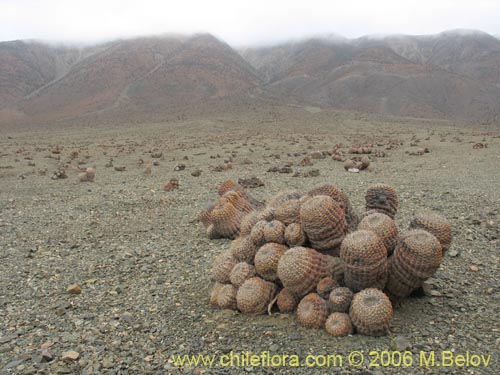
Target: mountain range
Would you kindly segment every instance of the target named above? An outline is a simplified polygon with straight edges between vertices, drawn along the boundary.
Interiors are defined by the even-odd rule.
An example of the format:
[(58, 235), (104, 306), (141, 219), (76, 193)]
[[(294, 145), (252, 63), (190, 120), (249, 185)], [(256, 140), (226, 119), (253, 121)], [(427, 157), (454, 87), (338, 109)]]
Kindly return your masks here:
[(79, 120), (138, 121), (154, 116), (159, 119), (173, 113), (203, 106), (216, 106), (222, 103), (270, 102), (401, 116), (444, 119), (474, 123), (500, 123), (500, 39), (483, 32), (456, 30), (428, 36), (399, 35), (350, 39), (338, 37), (319, 37), (272, 46), (235, 49), (209, 34), (187, 36), (175, 35), (119, 40), (94, 46), (80, 47), (57, 46), (35, 41), (0, 42), (0, 124), (47, 123)]

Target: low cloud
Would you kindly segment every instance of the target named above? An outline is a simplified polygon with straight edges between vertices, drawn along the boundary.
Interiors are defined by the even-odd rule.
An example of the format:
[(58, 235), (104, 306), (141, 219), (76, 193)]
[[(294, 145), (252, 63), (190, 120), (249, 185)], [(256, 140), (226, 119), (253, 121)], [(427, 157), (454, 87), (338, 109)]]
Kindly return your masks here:
[(373, 34), (432, 34), (451, 29), (477, 29), (496, 35), (500, 35), (500, 2), (492, 0), (460, 1), (444, 0), (439, 1), (419, 0), (400, 1), (394, 0), (362, 1), (326, 1), (319, 0), (297, 1), (268, 1), (258, 0), (247, 2), (230, 0), (212, 1), (185, 0), (176, 2), (153, 0), (134, 1), (126, 0), (98, 1), (94, 0), (74, 1), (48, 0), (44, 1), (28, 0), (1, 0), (0, 5), (0, 40), (37, 39), (66, 42), (93, 43), (124, 37), (161, 34), (172, 32), (186, 34), (201, 32), (209, 32), (234, 46), (267, 45), (293, 39), (299, 39), (312, 35), (326, 35), (334, 33), (350, 38)]

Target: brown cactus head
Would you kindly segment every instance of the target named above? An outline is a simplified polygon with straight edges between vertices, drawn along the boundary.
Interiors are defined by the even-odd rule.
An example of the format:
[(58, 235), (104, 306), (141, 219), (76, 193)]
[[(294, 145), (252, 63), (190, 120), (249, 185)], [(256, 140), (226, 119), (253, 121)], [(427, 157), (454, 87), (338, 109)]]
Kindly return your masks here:
[(274, 214), (274, 208), (267, 206), (261, 212), (260, 210), (259, 221), (261, 220), (269, 222), (275, 219)]
[(344, 282), (346, 286), (355, 292), (365, 288), (374, 287), (383, 288), (387, 280), (387, 251), (381, 239), (374, 232), (365, 230), (358, 230), (348, 235), (343, 242), (340, 251), (340, 256), (344, 265)]
[(277, 271), (279, 261), (282, 256), (289, 249), (285, 246), (277, 243), (270, 242), (262, 246), (257, 252), (254, 259), (255, 267), (257, 274), (266, 280), (270, 281), (274, 281), (278, 280)]
[(318, 294), (314, 293), (310, 293), (303, 298), (299, 303), (297, 310), (297, 321), (305, 327), (310, 328), (314, 328), (318, 329), (323, 327), (325, 323), (328, 316), (328, 308), (325, 300), (322, 299)]
[(281, 222), (277, 220), (273, 220), (266, 223), (263, 229), (265, 242), (272, 242), (282, 244), (285, 242), (284, 237), (285, 225)]
[(354, 326), (360, 334), (371, 336), (379, 336), (386, 335), (389, 330), (390, 324), (393, 314), (393, 310), (392, 305), (389, 299), (381, 290), (373, 288), (367, 288), (355, 294), (352, 300), (350, 308), (349, 315)]
[(325, 255), (324, 258), (327, 265), (327, 271), (329, 276), (331, 277), (339, 284), (343, 283), (344, 277), (344, 266), (343, 262), (339, 257), (335, 256)]
[(370, 163), (370, 158), (366, 155), (365, 155), (361, 158), (360, 165), (360, 169), (363, 170), (369, 167)]
[(208, 227), (211, 223), (211, 213), (215, 205), (211, 204), (210, 204), (201, 211), (198, 216), (199, 221), (203, 224), (205, 228), (209, 228)]
[(210, 298), (210, 303), (212, 306), (219, 307), (218, 302), (218, 296), (219, 292), (221, 289), (225, 284), (224, 284), (217, 282), (216, 282), (213, 287), (211, 291)]
[(297, 223), (293, 223), (288, 225), (285, 229), (284, 236), (285, 243), (291, 247), (298, 246), (302, 246), (306, 243), (307, 239), (306, 235), (302, 228), (301, 224)]
[(283, 203), (289, 200), (291, 200), (300, 199), (301, 195), (298, 191), (292, 190), (288, 191), (282, 191), (273, 196), (269, 201), (267, 205), (267, 207), (272, 208), (273, 210), (280, 206)]
[(289, 289), (298, 296), (301, 297), (314, 290), (318, 282), (324, 277), (329, 276), (329, 270), (327, 262), (324, 255), (318, 252), (313, 249), (301, 247), (296, 247), (288, 250), (282, 255), (278, 264), (278, 276), (284, 287)]
[(240, 287), (246, 280), (255, 276), (256, 275), (256, 271), (254, 266), (248, 263), (244, 262), (240, 262), (235, 265), (232, 270), (230, 274), (230, 283), (236, 287)]
[(353, 292), (349, 288), (345, 287), (337, 287), (332, 290), (328, 298), (328, 305), (331, 312), (348, 312), (351, 302), (353, 296)]
[(415, 229), (403, 234), (400, 239), (389, 262), (389, 273), (386, 288), (391, 297), (396, 299), (406, 297), (414, 290), (420, 286), (437, 271), (442, 259), (442, 249), (440, 244), (436, 237), (425, 230)]
[(436, 212), (432, 211), (424, 211), (418, 213), (410, 223), (410, 229), (422, 229), (427, 231), (435, 236), (439, 241), (442, 247), (443, 252), (446, 252), (449, 248), (451, 244), (452, 239), (451, 226), (448, 220), (443, 216)]
[(253, 211), (254, 207), (249, 200), (245, 192), (241, 191), (232, 190), (225, 193), (219, 200), (225, 204), (230, 203), (239, 211), (246, 214)]
[(395, 254), (396, 258), (404, 263), (408, 270), (412, 270), (417, 277), (426, 278), (432, 277), (442, 261), (442, 255), (440, 243), (435, 236), (424, 230), (415, 229), (417, 230), (411, 230), (402, 235), (400, 241), (397, 246), (397, 254)]
[(366, 209), (367, 211), (373, 209), (383, 213), (394, 219), (398, 209), (398, 197), (395, 188), (389, 185), (383, 184), (377, 184), (370, 187), (367, 191), (365, 195)]
[(281, 313), (289, 313), (294, 311), (297, 307), (299, 300), (299, 298), (292, 292), (287, 288), (283, 288), (279, 293), (277, 297), (277, 305)]
[(264, 280), (258, 277), (252, 277), (254, 278), (247, 279), (238, 290), (236, 297), (237, 303), (237, 307), (242, 313), (256, 315), (264, 314), (267, 310), (270, 303), (276, 294), (277, 286), (273, 283)]
[(309, 191), (307, 195), (312, 197), (318, 195), (325, 195), (330, 197), (336, 201), (344, 211), (347, 224), (350, 231), (355, 230), (359, 220), (356, 212), (352, 206), (346, 194), (339, 188), (331, 184), (320, 186)]
[(264, 231), (264, 229), (267, 225), (268, 222), (263, 220), (259, 220), (253, 227), (249, 236), (249, 237), (256, 246), (259, 247), (266, 243)]
[(353, 328), (351, 320), (348, 314), (339, 312), (335, 312), (330, 314), (326, 321), (325, 326), (326, 331), (330, 334), (335, 337), (341, 337), (349, 335), (353, 333)]
[(282, 222), (283, 224), (288, 225), (294, 223), (300, 223), (300, 208), (301, 204), (299, 199), (291, 199), (287, 200), (276, 207), (274, 211), (274, 217), (278, 220)]
[(95, 180), (96, 168), (94, 167), (87, 167), (85, 173), (87, 181), (92, 182), (96, 181)]
[(245, 237), (239, 237), (231, 243), (230, 250), (233, 256), (238, 262), (242, 262), (253, 263), (255, 255), (259, 247), (255, 245), (249, 235)]
[[(359, 216), (359, 222), (360, 222), (366, 217), (372, 214), (377, 213), (383, 213), (383, 212), (373, 209), (362, 212)], [(385, 215), (388, 216), (388, 215), (384, 213)]]
[(219, 195), (221, 196), (225, 194), (227, 192), (233, 190), (243, 190), (243, 187), (236, 182), (235, 180), (230, 179), (226, 181), (225, 181), (218, 186), (217, 190)]
[(356, 168), (357, 166), (356, 162), (355, 161), (351, 159), (346, 159), (344, 163), (344, 168), (346, 171), (350, 169)]
[(217, 233), (219, 237), (226, 238), (236, 238), (239, 233), (239, 228), (241, 220), (245, 213), (237, 210), (234, 205), (228, 202), (223, 203), (219, 202), (213, 209), (210, 214), (210, 222), (213, 226), (213, 230)]
[(374, 212), (361, 220), (358, 226), (358, 230), (371, 230), (381, 238), (386, 248), (389, 255), (392, 254), (398, 240), (399, 232), (395, 221), (388, 216), (382, 213)]
[(318, 195), (307, 200), (302, 203), (300, 211), (300, 218), (302, 227), (313, 247), (318, 250), (326, 251), (333, 250), (338, 247), (344, 238), (347, 231), (347, 224), (345, 218), (344, 212), (337, 202), (329, 196), (322, 195)]
[(253, 227), (260, 220), (261, 211), (254, 210), (243, 217), (240, 224), (240, 235), (245, 236), (249, 235), (250, 234)]
[(220, 289), (217, 296), (217, 305), (223, 309), (227, 309), (236, 310), (237, 306), (236, 305), (236, 300), (237, 288), (230, 284), (224, 284)]
[(328, 276), (320, 280), (317, 285), (316, 289), (317, 293), (320, 297), (324, 299), (328, 299), (329, 296), (331, 291), (335, 288), (339, 286), (337, 282), (333, 278)]
[(212, 272), (217, 281), (221, 283), (229, 283), (230, 281), (229, 277), (231, 272), (234, 267), (238, 262), (232, 255), (231, 251), (225, 250), (217, 256), (214, 261), (212, 267)]

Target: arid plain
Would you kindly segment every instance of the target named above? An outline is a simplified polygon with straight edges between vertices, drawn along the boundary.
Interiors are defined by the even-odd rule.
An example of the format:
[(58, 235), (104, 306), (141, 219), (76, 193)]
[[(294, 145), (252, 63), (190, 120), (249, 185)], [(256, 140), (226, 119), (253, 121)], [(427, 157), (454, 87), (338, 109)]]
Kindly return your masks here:
[[(451, 122), (388, 117), (324, 110), (313, 107), (276, 105), (256, 110), (244, 108), (191, 116), (158, 123), (71, 126), (3, 131), (0, 140), (0, 288), (2, 296), (0, 303), (0, 374), (127, 374), (192, 373), (198, 374), (291, 373), (429, 374), (437, 373), (497, 374), (500, 370), (499, 346), (500, 282), (500, 219), (499, 196), (500, 131), (498, 127), (455, 125)], [(213, 258), (231, 243), (228, 239), (209, 240), (197, 218), (198, 212), (217, 197), (216, 188), (223, 180), (256, 177), (265, 184), (248, 191), (262, 201), (282, 190), (294, 189), (302, 191), (330, 182), (344, 190), (358, 212), (364, 211), (364, 194), (369, 185), (381, 182), (396, 186), (401, 204), (396, 219), (400, 230), (406, 229), (414, 212), (428, 207), (448, 217), (453, 229), (453, 243), (436, 275), (426, 283), (426, 295), (405, 300), (395, 311), (390, 335), (376, 338), (355, 335), (337, 339), (324, 332), (302, 328), (291, 315), (275, 313), (255, 318), (209, 306), (209, 295), (213, 282), (210, 270)], [(361, 351), (367, 358), (362, 366), (353, 368), (345, 361), (340, 368), (234, 367), (175, 366), (171, 356), (205, 354), (218, 356), (233, 352), (316, 355), (340, 353), (345, 359), (351, 351)], [(300, 161), (313, 151), (329, 151), (337, 145), (347, 159), (350, 145), (371, 144), (386, 157), (372, 155), (369, 170), (351, 174), (328, 155), (322, 159), (312, 159), (312, 166), (300, 166)], [(419, 352), (492, 355), (488, 367), (419, 367)], [(369, 351), (408, 350), (414, 354), (412, 367), (370, 367)], [(87, 166), (96, 166), (95, 182), (79, 182), (78, 173)], [(173, 178), (179, 179), (179, 189), (164, 191), (164, 185)], [(291, 166), (292, 173), (267, 172), (273, 167)], [(64, 169), (67, 179), (51, 179), (57, 169)], [(82, 292), (73, 294), (66, 289), (78, 283)], [(225, 160), (231, 160), (232, 168), (218, 171)], [(78, 353), (77, 358), (62, 358), (72, 351)]]

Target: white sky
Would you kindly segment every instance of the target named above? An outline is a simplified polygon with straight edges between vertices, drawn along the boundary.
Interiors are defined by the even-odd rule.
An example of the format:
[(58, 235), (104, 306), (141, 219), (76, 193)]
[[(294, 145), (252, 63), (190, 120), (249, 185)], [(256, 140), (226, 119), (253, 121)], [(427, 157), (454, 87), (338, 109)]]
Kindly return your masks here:
[(252, 0), (163, 0), (77, 0), (0, 0), (0, 41), (19, 39), (39, 39), (52, 41), (93, 43), (116, 38), (172, 32), (181, 33), (209, 32), (234, 46), (268, 44), (315, 35), (335, 33), (351, 38), (369, 34), (431, 34), (455, 28), (476, 29), (500, 36), (500, 0), (346, 0), (342, 1), (330, 0)]

